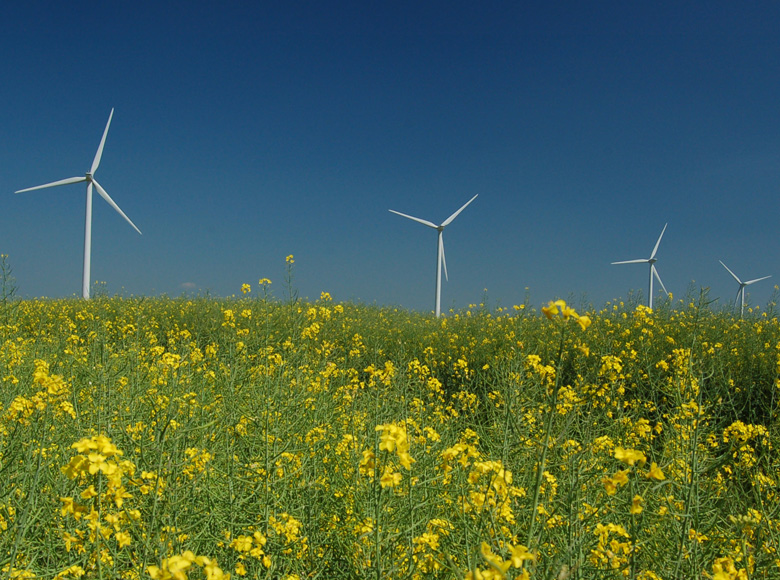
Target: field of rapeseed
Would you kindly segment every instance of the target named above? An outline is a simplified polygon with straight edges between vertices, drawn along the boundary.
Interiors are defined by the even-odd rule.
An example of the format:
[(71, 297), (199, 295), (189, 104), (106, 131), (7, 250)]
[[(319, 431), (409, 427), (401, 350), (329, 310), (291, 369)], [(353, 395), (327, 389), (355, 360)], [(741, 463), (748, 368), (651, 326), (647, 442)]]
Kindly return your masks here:
[(4, 578), (299, 578), (505, 578), (564, 579), (778, 578), (780, 527), (778, 432), (780, 326), (776, 317), (755, 314), (743, 321), (694, 303), (656, 310), (616, 304), (582, 317), (560, 301), (538, 312), (523, 306), (494, 311), (476, 308), (440, 319), (404, 311), (332, 302), (326, 293), (317, 302), (267, 300), (268, 280), (233, 299), (188, 298), (0, 301), (0, 568)]

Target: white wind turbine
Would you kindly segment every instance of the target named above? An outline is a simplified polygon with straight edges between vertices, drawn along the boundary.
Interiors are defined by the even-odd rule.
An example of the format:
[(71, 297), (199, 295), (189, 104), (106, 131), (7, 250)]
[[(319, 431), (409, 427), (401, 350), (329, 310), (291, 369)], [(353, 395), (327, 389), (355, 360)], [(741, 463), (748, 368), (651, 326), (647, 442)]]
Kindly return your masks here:
[(656, 278), (666, 294), (668, 293), (654, 265), (657, 260), (655, 257), (657, 251), (668, 224), (665, 225), (652, 251), (650, 258), (646, 259), (640, 259), (616, 262), (611, 263), (614, 265), (621, 264), (646, 263), (650, 265), (649, 278), (649, 284), (648, 305), (651, 310), (653, 307), (653, 293), (654, 277)]
[(444, 249), (443, 237), (442, 236), (444, 228), (452, 222), (478, 195), (478, 194), (473, 197), (443, 222), (439, 226), (429, 221), (415, 217), (393, 210), (388, 210), (393, 213), (417, 222), (437, 230), (438, 234), (437, 264), (436, 271), (435, 306), (435, 316), (440, 318), (441, 306), (441, 277), (442, 265), (444, 268), (445, 278), (448, 279)]
[(34, 190), (82, 182), (87, 182), (86, 195), (86, 210), (82, 292), (83, 298), (88, 299), (90, 293), (91, 245), (92, 199), (93, 185), (101, 197), (116, 211), (141, 235), (140, 231), (111, 198), (105, 190), (94, 178), (94, 174), (98, 168), (109, 128), (113, 115), (114, 109), (112, 108), (110, 115), (97, 151), (89, 171), (82, 177), (73, 177), (37, 186), (16, 191), (16, 194)]
[(740, 302), (741, 297), (740, 316), (743, 317), (745, 304), (745, 291), (747, 286), (756, 282), (770, 278), (771, 275), (748, 281), (742, 282), (723, 262), (719, 260), (722, 266), (729, 272), (739, 285), (739, 288), (735, 300), (735, 308)]

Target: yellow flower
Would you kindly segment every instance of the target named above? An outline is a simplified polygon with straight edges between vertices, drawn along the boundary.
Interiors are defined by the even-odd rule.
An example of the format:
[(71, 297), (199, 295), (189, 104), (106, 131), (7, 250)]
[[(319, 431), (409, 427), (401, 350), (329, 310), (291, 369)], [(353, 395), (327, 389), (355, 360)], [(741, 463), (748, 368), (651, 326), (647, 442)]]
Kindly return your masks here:
[(559, 313), (558, 308), (554, 302), (550, 301), (546, 307), (542, 307), (541, 309), (544, 314), (548, 319), (553, 319), (551, 318)]
[(230, 575), (224, 573), (218, 566), (216, 562), (203, 557), (204, 563), (203, 569), (205, 573), (207, 580), (229, 580)]
[(643, 510), (642, 504), (644, 500), (640, 495), (635, 495), (632, 501), (632, 504), (630, 509), (630, 513), (634, 515), (640, 514)]
[(386, 466), (383, 474), (380, 479), (380, 484), (382, 488), (389, 487), (394, 487), (401, 483), (402, 476), (399, 472), (394, 472), (390, 466)]
[(730, 557), (722, 557), (715, 560), (712, 567), (713, 574), (712, 576), (713, 580), (731, 580), (747, 578), (744, 570), (737, 571), (734, 562)]
[(616, 447), (614, 454), (615, 458), (630, 466), (634, 466), (634, 464), (638, 462), (642, 467), (646, 462), (646, 457), (644, 453), (640, 451), (631, 449), (625, 449), (621, 447)]
[(131, 541), (131, 536), (126, 532), (120, 531), (115, 534), (115, 537), (120, 548), (130, 545)]
[(62, 472), (70, 479), (74, 479), (87, 471), (89, 462), (85, 456), (77, 455), (70, 459), (69, 464), (62, 468)]
[(602, 482), (608, 495), (614, 495), (616, 492), (618, 487), (628, 483), (628, 477), (629, 469), (616, 472), (612, 477), (603, 477)]
[(95, 443), (92, 439), (84, 438), (73, 444), (70, 447), (75, 449), (80, 453), (85, 453), (88, 451), (96, 449), (97, 447)]
[(583, 330), (586, 330), (592, 321), (589, 316), (581, 316), (572, 308), (568, 306), (564, 300), (559, 299), (555, 301), (550, 301), (547, 306), (543, 306), (541, 310), (548, 319), (551, 319), (560, 313), (564, 320), (573, 319), (578, 323)]
[(510, 557), (510, 561), (515, 568), (518, 568), (522, 566), (523, 562), (527, 561), (536, 562), (536, 555), (531, 552), (523, 545), (516, 545), (518, 546), (509, 545)]
[(153, 580), (187, 580), (187, 571), (194, 564), (203, 568), (207, 580), (229, 580), (229, 574), (225, 574), (218, 566), (216, 561), (204, 556), (196, 556), (192, 551), (188, 550), (179, 555), (175, 555), (163, 560), (160, 567), (154, 566), (147, 567), (147, 571)]
[(239, 552), (249, 552), (252, 548), (253, 543), (252, 541), (252, 537), (248, 536), (241, 535), (236, 538), (228, 546)]
[(581, 316), (578, 316), (576, 319), (577, 322), (583, 330), (587, 330), (587, 329), (591, 324), (592, 322), (589, 316), (585, 315)]
[(654, 462), (652, 462), (647, 477), (662, 481), (666, 479), (660, 467)]
[(266, 278), (261, 278), (263, 279), (259, 279), (258, 283), (262, 286), (270, 285), (272, 284), (271, 280)]
[(104, 456), (109, 457), (116, 455), (123, 455), (122, 451), (118, 450), (115, 445), (111, 442), (109, 438), (103, 435), (100, 435), (89, 438), (84, 438), (77, 442), (72, 444), (71, 447), (75, 449), (80, 453), (86, 453), (89, 451), (96, 451)]
[(409, 454), (409, 442), (405, 428), (399, 426), (394, 423), (379, 425), (374, 430), (383, 432), (380, 438), (380, 442), (379, 449), (391, 452), (396, 451), (402, 466), (407, 469), (411, 469), (411, 463), (415, 461)]
[(363, 458), (361, 460), (359, 464), (359, 474), (373, 477), (374, 473), (375, 461), (375, 454), (370, 450), (367, 449), (362, 451)]
[(559, 306), (561, 307), (561, 313), (565, 321), (570, 317), (577, 317), (576, 311), (572, 308), (566, 305), (564, 301), (560, 300), (555, 302), (557, 303), (560, 302)]
[(244, 295), (245, 295), (251, 292), (251, 287), (249, 284), (245, 283), (243, 285), (242, 283), (241, 290)]
[(97, 453), (91, 453), (87, 456), (90, 463), (88, 469), (89, 473), (93, 475), (101, 471), (105, 472), (108, 467), (105, 456), (101, 454)]
[(89, 499), (98, 495), (97, 491), (95, 490), (94, 485), (90, 485), (88, 488), (83, 491), (82, 491), (80, 495), (82, 499)]
[(613, 480), (617, 483), (621, 485), (626, 485), (628, 482), (628, 475), (629, 471), (627, 470), (617, 471), (613, 476)]
[(72, 576), (76, 578), (79, 578), (85, 575), (85, 571), (82, 567), (77, 565), (73, 565), (58, 573), (54, 578), (54, 580), (59, 580), (63, 579), (68, 576)]
[(493, 554), (491, 548), (486, 542), (482, 542), (481, 547), (481, 552), (485, 560), (493, 570), (493, 574), (482, 576), (488, 578), (505, 578), (506, 573), (512, 564), (512, 561), (504, 561), (500, 556)]
[(286, 257), (286, 263), (291, 264), (295, 263), (294, 262), (294, 258), (292, 254)]

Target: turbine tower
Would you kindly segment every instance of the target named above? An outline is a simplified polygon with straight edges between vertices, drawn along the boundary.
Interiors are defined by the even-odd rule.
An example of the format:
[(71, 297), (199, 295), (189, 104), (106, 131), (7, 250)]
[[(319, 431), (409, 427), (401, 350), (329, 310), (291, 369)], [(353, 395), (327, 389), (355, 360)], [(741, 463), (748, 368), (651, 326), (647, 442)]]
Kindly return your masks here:
[(656, 254), (662, 238), (668, 224), (665, 224), (663, 229), (651, 253), (650, 258), (646, 259), (639, 259), (615, 262), (611, 263), (614, 265), (622, 264), (645, 263), (649, 264), (650, 267), (649, 276), (648, 308), (653, 309), (653, 293), (654, 277), (656, 278), (666, 294), (669, 295), (655, 267), (655, 262), (657, 261)]
[(83, 299), (89, 299), (90, 293), (91, 247), (92, 199), (93, 185), (101, 197), (117, 212), (141, 235), (141, 232), (112, 199), (101, 185), (95, 180), (94, 175), (99, 166), (107, 135), (113, 115), (114, 110), (112, 107), (103, 135), (89, 171), (82, 177), (73, 177), (45, 184), (16, 191), (16, 194), (46, 188), (82, 182), (86, 182), (86, 207), (82, 291)]
[(761, 281), (770, 278), (771, 276), (766, 276), (748, 281), (742, 282), (723, 262), (719, 260), (721, 264), (731, 275), (735, 279), (739, 285), (735, 300), (735, 308), (741, 301), (740, 312), (740, 317), (742, 318), (744, 314), (745, 300), (745, 291), (747, 286), (759, 281)]
[(417, 222), (434, 229), (438, 231), (436, 276), (435, 297), (435, 316), (440, 318), (441, 308), (441, 279), (442, 265), (444, 269), (445, 277), (448, 282), (448, 277), (444, 250), (443, 235), (444, 228), (450, 224), (478, 195), (478, 194), (473, 197), (443, 222), (439, 226), (429, 221), (415, 217), (393, 210), (388, 210), (393, 213)]

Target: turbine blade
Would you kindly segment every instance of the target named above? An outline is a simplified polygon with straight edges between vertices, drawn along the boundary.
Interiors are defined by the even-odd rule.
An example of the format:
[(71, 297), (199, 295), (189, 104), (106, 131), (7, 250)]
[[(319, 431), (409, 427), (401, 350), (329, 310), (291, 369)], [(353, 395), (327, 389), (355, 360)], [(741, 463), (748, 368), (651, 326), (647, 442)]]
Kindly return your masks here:
[(738, 283), (738, 284), (742, 285), (742, 281), (726, 266), (723, 262), (719, 260), (719, 261), (723, 267), (727, 270)]
[(440, 251), (442, 259), (442, 264), (444, 269), (445, 277), (446, 281), (448, 281), (448, 275), (446, 263), (446, 259), (444, 249), (443, 237), (441, 235), (439, 238)]
[(743, 284), (746, 286), (752, 284), (759, 281), (767, 279), (772, 277), (771, 275), (769, 276), (767, 276), (760, 278), (748, 281)]
[(101, 159), (104, 146), (109, 128), (113, 115), (114, 109), (112, 108), (110, 113), (109, 118), (102, 137), (99, 147), (97, 151), (90, 170), (90, 174), (94, 174), (98, 167)]
[(474, 201), (479, 194), (478, 194), (473, 197), (454, 213), (441, 224), (442, 227), (445, 227), (451, 223), (470, 203)]
[(664, 234), (668, 224), (667, 222), (664, 227), (658, 239), (650, 257), (650, 260), (654, 258), (660, 244), (662, 238)]
[(667, 295), (669, 294), (662, 281), (657, 271), (657, 270), (654, 265), (651, 265), (651, 269), (653, 274), (661, 286), (664, 291)]
[(16, 194), (56, 186), (76, 183), (86, 181), (86, 176), (80, 177), (74, 177), (61, 180), (37, 186), (15, 191)]
[(111, 198), (108, 194), (97, 181), (93, 179), (92, 182), (98, 192), (109, 205), (113, 208), (140, 234), (142, 233), (129, 218), (125, 214)]
[(438, 226), (429, 221), (418, 218), (393, 210), (389, 210), (390, 212), (425, 225), (434, 229), (438, 229)]
[(610, 263), (613, 265), (625, 264), (644, 263), (649, 263), (649, 259), (637, 259), (633, 260), (621, 261)]

